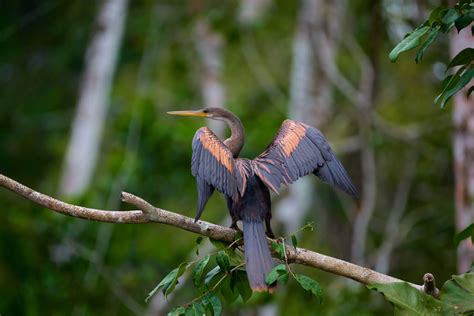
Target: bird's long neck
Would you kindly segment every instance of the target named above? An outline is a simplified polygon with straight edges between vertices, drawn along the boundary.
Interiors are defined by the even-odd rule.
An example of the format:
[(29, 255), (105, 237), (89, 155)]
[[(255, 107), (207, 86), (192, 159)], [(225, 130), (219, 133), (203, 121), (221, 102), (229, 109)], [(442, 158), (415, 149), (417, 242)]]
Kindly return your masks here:
[(244, 131), (243, 126), (239, 118), (230, 112), (227, 111), (226, 115), (222, 118), (229, 126), (231, 130), (231, 134), (230, 138), (226, 139), (224, 143), (231, 151), (235, 159), (239, 154), (243, 146), (244, 142)]

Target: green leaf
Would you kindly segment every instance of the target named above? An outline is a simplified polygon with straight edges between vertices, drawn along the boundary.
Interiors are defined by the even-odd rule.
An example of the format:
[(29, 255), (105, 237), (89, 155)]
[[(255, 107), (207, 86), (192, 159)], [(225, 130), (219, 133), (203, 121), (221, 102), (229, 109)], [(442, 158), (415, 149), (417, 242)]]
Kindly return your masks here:
[(453, 240), (456, 247), (458, 246), (461, 241), (470, 237), (474, 242), (474, 223), (472, 223), (463, 230), (455, 235)]
[(389, 58), (392, 62), (396, 61), (400, 53), (410, 50), (420, 45), (420, 39), (429, 31), (430, 27), (428, 26), (424, 26), (416, 29), (412, 32), (407, 35), (401, 42), (397, 44), (389, 54)]
[(285, 251), (284, 247), (282, 243), (274, 242), (272, 240), (271, 245), (271, 247), (273, 251), (274, 251), (278, 254), (280, 259), (284, 259), (285, 257)]
[(212, 244), (218, 249), (225, 250), (228, 248), (228, 243), (218, 240), (216, 240), (211, 238), (209, 239)]
[(452, 314), (448, 305), (436, 299), (435, 298), (416, 289), (405, 282), (393, 282), (395, 283), (381, 284), (371, 284), (366, 287), (376, 290), (382, 293), (386, 298), (388, 300), (394, 304), (403, 311), (411, 313), (408, 315), (441, 315)]
[(200, 235), (198, 238), (197, 236), (196, 243), (198, 245), (200, 245), (203, 239), (202, 235), (201, 237)]
[(418, 63), (422, 58), (426, 50), (434, 41), (437, 37), (439, 33), (439, 27), (434, 27), (430, 29), (428, 35), (426, 39), (422, 44), (418, 51), (417, 52), (415, 59), (415, 62)]
[(295, 235), (291, 235), (291, 238), (293, 247), (297, 248), (295, 247), (297, 247), (297, 239)]
[(455, 24), (455, 26), (458, 32), (459, 32), (463, 29), (471, 24), (473, 20), (473, 15), (471, 14), (465, 14), (456, 19)]
[(271, 285), (281, 278), (283, 284), (284, 282), (285, 284), (285, 279), (288, 280), (288, 272), (285, 264), (280, 264), (276, 266), (268, 273), (268, 274), (265, 281), (267, 285)]
[(210, 285), (214, 278), (222, 273), (221, 268), (218, 266), (215, 267), (207, 273), (205, 278), (204, 283), (208, 286)]
[(429, 25), (433, 26), (434, 23), (441, 23), (441, 17), (446, 13), (447, 9), (443, 6), (438, 6), (440, 7), (435, 8), (431, 13), (428, 20)]
[(210, 311), (212, 311), (212, 315), (217, 316), (221, 315), (222, 311), (222, 304), (218, 296), (210, 292), (203, 298), (203, 303), (207, 306)]
[(474, 273), (468, 273), (461, 275), (457, 276), (453, 276), (451, 280), (447, 280), (441, 289), (440, 300), (446, 303), (451, 305), (456, 313), (460, 314), (462, 313), (467, 314), (474, 313)]
[(474, 85), (472, 86), (468, 89), (468, 91), (466, 97), (469, 98), (471, 93), (474, 92)]
[(159, 289), (161, 289), (166, 298), (166, 296), (173, 291), (177, 283), (178, 278), (180, 277), (189, 266), (189, 264), (187, 263), (181, 263), (179, 267), (173, 270), (165, 276), (162, 280), (148, 295), (145, 300), (146, 303)]
[(209, 262), (210, 258), (210, 257), (208, 254), (207, 256), (198, 261), (194, 268), (192, 272), (192, 278), (194, 283), (198, 288), (202, 283), (202, 277), (204, 270)]
[(196, 250), (195, 252), (196, 256), (199, 256), (199, 247), (203, 239), (202, 235), (201, 237), (200, 235), (198, 238), (197, 236), (196, 243)]
[(444, 108), (446, 103), (450, 98), (464, 87), (474, 76), (474, 67), (470, 67), (461, 74), (460, 73), (465, 69), (461, 68), (458, 71), (451, 79), (443, 90), (441, 94), (436, 97), (435, 102), (436, 103), (440, 102), (441, 108)]
[(233, 272), (237, 273), (236, 274), (235, 282), (235, 286), (239, 292), (241, 296), (244, 303), (252, 296), (252, 291), (248, 282), (248, 280), (247, 275), (245, 271), (237, 270)]
[(449, 9), (448, 9), (442, 18), (442, 23), (449, 26), (453, 23), (454, 23), (457, 18), (458, 20), (459, 14), (456, 9), (452, 8), (451, 8)]
[(238, 230), (234, 237), (234, 241), (238, 240), (243, 238), (243, 234), (242, 231), (239, 230), (239, 232)]
[(201, 316), (206, 315), (206, 312), (204, 307), (201, 303), (197, 302), (195, 302), (186, 309), (185, 316)]
[(319, 298), (319, 299), (321, 303), (322, 297), (322, 290), (318, 282), (307, 276), (299, 274), (295, 274), (295, 278), (302, 288), (306, 290), (311, 292), (314, 295)]
[(465, 49), (464, 49), (455, 56), (450, 62), (447, 67), (447, 69), (448, 69), (455, 66), (468, 64), (474, 60), (474, 48), (467, 48)]
[(163, 292), (165, 296), (165, 297), (171, 293), (174, 289), (178, 282), (178, 278), (183, 275), (183, 274), (185, 271), (189, 266), (189, 264), (187, 263), (181, 263), (177, 270), (176, 274), (172, 280), (169, 284), (163, 287)]
[(235, 280), (234, 281), (231, 279), (235, 279), (235, 274), (236, 273), (232, 273), (231, 278), (227, 278), (220, 284), (219, 289), (222, 296), (226, 301), (229, 304), (233, 303), (239, 297), (239, 293), (237, 289), (235, 287)]
[(176, 307), (171, 310), (167, 315), (170, 316), (176, 316), (185, 314), (186, 310), (183, 306), (178, 306), (180, 307)]
[(226, 251), (222, 250), (216, 254), (216, 261), (217, 263), (220, 267), (222, 271), (229, 271), (230, 269), (230, 259)]

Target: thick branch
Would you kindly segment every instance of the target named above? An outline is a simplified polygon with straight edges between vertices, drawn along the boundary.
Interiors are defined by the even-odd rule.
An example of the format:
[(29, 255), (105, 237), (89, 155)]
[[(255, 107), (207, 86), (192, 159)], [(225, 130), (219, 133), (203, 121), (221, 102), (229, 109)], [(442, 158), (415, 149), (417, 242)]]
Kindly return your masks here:
[[(33, 190), (5, 176), (0, 174), (0, 186), (4, 187), (40, 205), (57, 212), (74, 217), (110, 223), (140, 223), (155, 222), (169, 225), (215, 239), (230, 242), (234, 241), (235, 230), (203, 221), (194, 222), (192, 218), (158, 208), (153, 206), (144, 200), (132, 194), (124, 192), (122, 194), (122, 201), (140, 208), (142, 210), (122, 211), (114, 211), (93, 209), (69, 204), (40, 193)], [(325, 271), (352, 279), (363, 284), (401, 282), (400, 280), (354, 264), (306, 249), (286, 246), (288, 261), (320, 269)], [(415, 287), (421, 289), (418, 285), (411, 284)]]

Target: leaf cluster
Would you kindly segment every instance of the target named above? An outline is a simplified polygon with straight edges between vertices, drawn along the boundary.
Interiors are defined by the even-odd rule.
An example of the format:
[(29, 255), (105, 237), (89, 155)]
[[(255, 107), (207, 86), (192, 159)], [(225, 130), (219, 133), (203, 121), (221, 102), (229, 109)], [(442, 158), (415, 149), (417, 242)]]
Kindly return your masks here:
[[(216, 252), (208, 254), (190, 262), (184, 262), (167, 274), (148, 295), (145, 301), (147, 301), (160, 290), (166, 298), (175, 290), (180, 278), (186, 271), (190, 271), (193, 285), (201, 293), (189, 302), (173, 308), (168, 315), (221, 315), (223, 308), (223, 300), (229, 304), (238, 301), (245, 303), (251, 298), (252, 294), (245, 269), (245, 260), (239, 245), (242, 238), (238, 235), (233, 243), (229, 244), (211, 239), (208, 240), (217, 248)], [(306, 229), (313, 229), (312, 223), (308, 223), (297, 231), (286, 238), (280, 238), (277, 242), (273, 241), (270, 246), (284, 263), (278, 264), (267, 276), (266, 281), (268, 285), (273, 286), (278, 282), (283, 284), (287, 284), (290, 274), (302, 288), (318, 298), (321, 303), (322, 290), (318, 282), (305, 275), (294, 273), (291, 269), (286, 256), (285, 240), (290, 238), (295, 248), (297, 244), (296, 233)], [(203, 237), (198, 237), (196, 241), (197, 246), (196, 255), (199, 255), (199, 245), (203, 242)]]
[[(169, 315), (221, 315), (223, 307), (222, 298), (229, 304), (237, 300), (245, 302), (251, 297), (252, 293), (244, 268), (244, 260), (242, 255), (234, 249), (234, 245), (242, 239), (238, 238), (235, 242), (229, 245), (219, 241), (210, 240), (217, 249), (217, 251), (213, 253), (205, 255), (193, 261), (182, 263), (175, 269), (168, 273), (150, 293), (146, 299), (147, 302), (157, 291), (161, 290), (164, 296), (166, 297), (175, 290), (180, 278), (186, 271), (190, 271), (193, 283), (196, 288), (201, 294), (188, 303), (176, 307), (169, 312)], [(204, 238), (199, 237), (196, 241), (199, 246)]]
[(386, 299), (393, 303), (398, 314), (423, 315), (447, 315), (470, 314), (474, 313), (474, 273), (471, 272), (460, 275), (454, 275), (450, 280), (446, 281), (441, 289), (439, 300), (414, 288), (405, 282), (399, 282), (387, 284), (373, 284), (367, 286), (382, 293)]
[[(453, 8), (446, 8), (441, 6), (434, 9), (427, 20), (410, 33), (406, 34), (405, 38), (398, 43), (389, 54), (389, 57), (392, 62), (396, 61), (401, 53), (418, 48), (415, 58), (416, 64), (422, 59), (425, 52), (434, 42), (440, 33), (448, 33), (454, 26), (458, 32), (467, 27), (474, 21), (474, 2), (471, 0), (464, 0), (459, 2)], [(447, 71), (453, 67), (459, 66), (459, 69), (452, 75), (447, 76), (442, 83), (442, 92), (435, 98), (434, 102), (444, 108), (448, 100), (468, 84), (474, 76), (474, 48), (466, 48), (457, 54), (449, 63), (447, 67)], [(472, 85), (468, 91), (468, 97), (474, 89)], [(471, 32), (474, 36), (474, 26), (471, 26)]]

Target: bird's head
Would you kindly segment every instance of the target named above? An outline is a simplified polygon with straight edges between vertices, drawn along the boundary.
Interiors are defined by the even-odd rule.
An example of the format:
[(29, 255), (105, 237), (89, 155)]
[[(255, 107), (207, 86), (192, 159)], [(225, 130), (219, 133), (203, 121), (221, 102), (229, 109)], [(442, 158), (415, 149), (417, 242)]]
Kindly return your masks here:
[(170, 111), (166, 113), (170, 115), (197, 117), (206, 118), (217, 120), (223, 120), (229, 117), (231, 114), (230, 112), (222, 108), (218, 107), (209, 107), (199, 110), (177, 111)]

